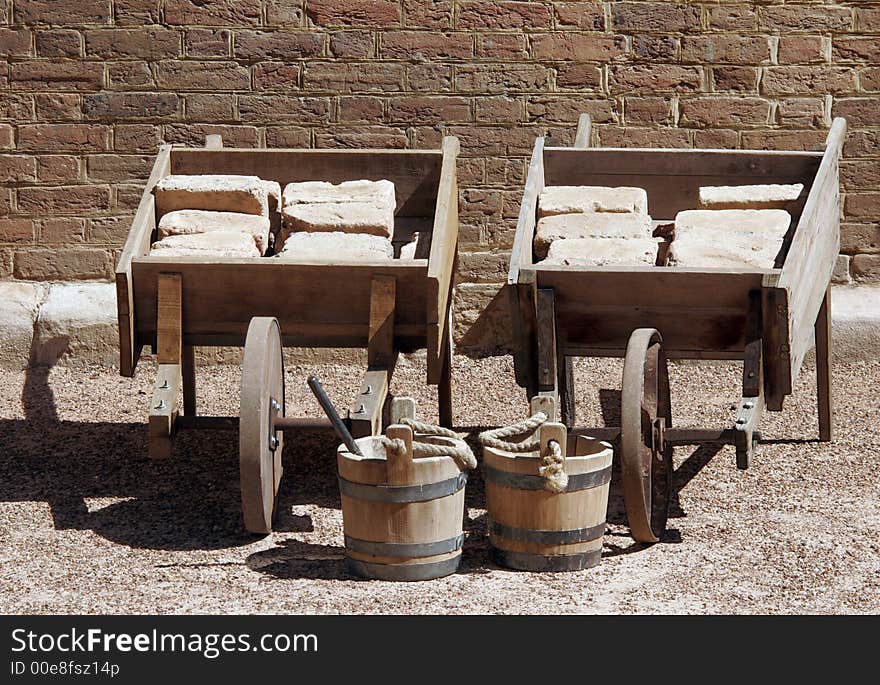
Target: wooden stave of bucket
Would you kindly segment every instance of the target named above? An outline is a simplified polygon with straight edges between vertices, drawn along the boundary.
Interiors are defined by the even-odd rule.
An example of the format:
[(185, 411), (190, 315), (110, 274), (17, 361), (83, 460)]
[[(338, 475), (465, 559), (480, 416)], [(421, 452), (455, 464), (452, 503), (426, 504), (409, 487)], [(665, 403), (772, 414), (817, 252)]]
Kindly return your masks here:
[[(463, 542), (464, 498), (467, 476), (450, 457), (428, 457), (411, 460), (403, 472), (392, 469), (384, 456), (369, 456), (384, 453), (379, 436), (357, 439), (358, 445), (367, 457), (361, 458), (348, 452), (343, 444), (338, 448), (337, 458), (347, 563), (350, 571), (361, 577), (395, 581), (414, 581), (438, 578), (454, 573), (459, 568)], [(448, 438), (419, 436), (419, 441), (452, 444), (462, 442)]]
[(569, 449), (574, 448), (574, 456), (567, 456), (564, 464), (570, 481), (564, 492), (554, 493), (543, 488), (543, 478), (537, 472), (542, 460), (537, 452), (516, 454), (485, 446), (483, 468), (487, 505), (487, 528), (494, 559), (500, 565), (519, 570), (549, 572), (581, 570), (595, 566), (600, 562), (606, 521), (613, 448), (607, 443), (584, 436), (576, 436), (576, 440), (567, 440)]

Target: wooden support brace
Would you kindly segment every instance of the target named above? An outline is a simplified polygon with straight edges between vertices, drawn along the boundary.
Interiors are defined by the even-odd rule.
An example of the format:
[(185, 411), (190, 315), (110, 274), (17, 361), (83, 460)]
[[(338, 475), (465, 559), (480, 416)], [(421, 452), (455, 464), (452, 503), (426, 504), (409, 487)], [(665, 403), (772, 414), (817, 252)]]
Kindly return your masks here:
[(388, 453), (386, 461), (386, 477), (389, 485), (408, 485), (412, 483), (413, 477), (413, 453), (412, 449), (413, 437), (412, 429), (404, 425), (390, 425), (387, 430), (387, 437), (392, 440), (397, 439), (403, 440), (406, 447), (405, 451), (400, 454)]
[(749, 307), (746, 328), (746, 341), (743, 368), (742, 397), (738, 410), (734, 429), (737, 464), (738, 469), (747, 469), (755, 452), (755, 435), (765, 406), (763, 364), (763, 349), (764, 343), (762, 334), (763, 312), (762, 292), (756, 290), (749, 293)]
[[(557, 351), (554, 293), (552, 289), (537, 289), (536, 306), (537, 368), (537, 386), (538, 394), (552, 397), (554, 407), (559, 407), (559, 396), (557, 364)], [(555, 414), (548, 418), (552, 421), (556, 420)]]
[(833, 440), (833, 399), (831, 381), (831, 366), (832, 344), (831, 319), (831, 290), (830, 285), (826, 290), (815, 325), (816, 364), (817, 370), (817, 394), (820, 441), (827, 442)]
[(443, 347), (441, 353), (442, 360), (438, 390), (438, 406), (440, 425), (444, 427), (451, 428), (453, 424), (452, 391), (452, 358), (454, 345), (453, 340), (453, 295), (451, 295), (446, 322), (446, 328), (443, 338)]
[(183, 392), (184, 415), (192, 417), (196, 415), (196, 384), (195, 361), (195, 348), (192, 346), (184, 346), (182, 360)]
[(182, 335), (182, 280), (180, 274), (170, 273), (163, 273), (159, 275), (157, 287), (157, 333), (156, 352), (159, 369), (150, 406), (148, 437), (148, 451), (151, 458), (167, 458), (171, 457), (174, 426), (177, 414), (178, 395), (181, 385), (181, 367), (183, 354)]

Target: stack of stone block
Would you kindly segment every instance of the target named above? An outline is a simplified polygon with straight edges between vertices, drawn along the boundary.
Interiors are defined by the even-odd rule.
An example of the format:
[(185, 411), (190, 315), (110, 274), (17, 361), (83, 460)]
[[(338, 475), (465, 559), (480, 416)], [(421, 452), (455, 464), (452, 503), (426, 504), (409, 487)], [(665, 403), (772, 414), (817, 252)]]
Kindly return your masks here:
[(565, 186), (549, 186), (539, 195), (538, 218), (533, 248), (536, 256), (547, 264), (573, 266), (654, 265), (657, 259), (658, 241), (652, 237), (653, 223), (648, 211), (647, 193), (644, 189), (631, 187)]
[(788, 185), (765, 185), (704, 187), (700, 189), (700, 209), (680, 212), (675, 219), (674, 236), (669, 249), (668, 264), (677, 266), (733, 268), (744, 267), (771, 268), (778, 266), (785, 239), (791, 225), (791, 205), (798, 200), (803, 190), (803, 184)]
[(171, 175), (160, 180), (153, 188), (157, 215), (159, 219), (157, 240), (150, 249), (155, 253), (164, 256), (241, 257), (260, 257), (270, 249), (272, 217), (277, 215), (280, 202), (280, 186), (277, 182), (265, 181), (255, 176), (219, 175)]

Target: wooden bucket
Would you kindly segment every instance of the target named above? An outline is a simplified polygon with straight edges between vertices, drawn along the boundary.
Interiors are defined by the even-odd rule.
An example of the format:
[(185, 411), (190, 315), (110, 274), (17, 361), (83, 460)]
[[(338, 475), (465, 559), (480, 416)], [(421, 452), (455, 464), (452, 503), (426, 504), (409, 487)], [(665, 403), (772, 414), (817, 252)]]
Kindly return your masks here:
[[(350, 571), (363, 577), (397, 581), (412, 581), (438, 578), (455, 572), (459, 566), (463, 541), (464, 495), (467, 476), (451, 457), (429, 457), (412, 459), (412, 429), (402, 425), (391, 425), (387, 431), (389, 437), (403, 439), (407, 446), (406, 455), (388, 454), (380, 436), (360, 438), (356, 441), (364, 456), (353, 455), (342, 444), (337, 450), (337, 460), (344, 526), (346, 555)], [(462, 441), (441, 437), (423, 438), (419, 441), (453, 445)]]
[[(515, 569), (533, 571), (572, 571), (592, 567), (600, 562), (606, 518), (613, 449), (608, 443), (582, 436), (569, 441), (564, 424), (545, 423), (538, 430), (541, 452), (514, 453), (484, 446), (484, 475), (487, 501), (489, 538), (496, 563)], [(548, 453), (550, 439), (559, 442), (565, 456), (564, 469), (568, 476), (568, 483), (564, 491), (557, 493), (545, 489), (545, 479), (538, 474), (542, 456)]]

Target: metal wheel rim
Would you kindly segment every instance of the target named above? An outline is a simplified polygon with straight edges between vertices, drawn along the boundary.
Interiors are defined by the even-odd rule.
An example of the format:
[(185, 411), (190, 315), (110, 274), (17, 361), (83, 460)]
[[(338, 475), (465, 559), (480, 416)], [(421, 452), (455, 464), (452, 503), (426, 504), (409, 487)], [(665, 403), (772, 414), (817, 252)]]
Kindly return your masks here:
[(671, 469), (671, 448), (666, 446), (661, 450), (652, 449), (652, 435), (656, 419), (663, 418), (669, 426), (671, 418), (667, 364), (662, 349), (662, 338), (657, 330), (648, 328), (635, 330), (628, 343), (625, 359), (621, 395), (621, 428), (620, 451), (625, 506), (632, 536), (636, 541), (650, 543), (657, 542), (665, 529), (668, 511)]
[(284, 416), (284, 373), (280, 329), (276, 319), (271, 317), (255, 317), (250, 322), (246, 339), (242, 369), (240, 423), (240, 473), (242, 510), (245, 527), (250, 532), (265, 534), (271, 532), (278, 484), (281, 476), (281, 456), (283, 448), (283, 433), (279, 430), (275, 435), (278, 441), (274, 451), (271, 446), (270, 420), (273, 398), (281, 405), (278, 415)]

